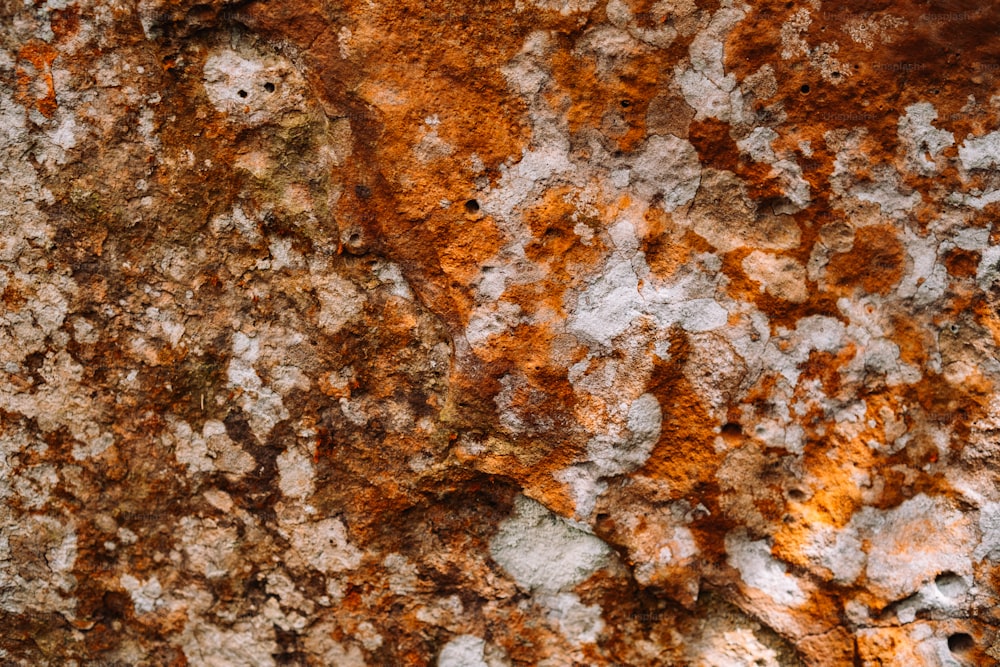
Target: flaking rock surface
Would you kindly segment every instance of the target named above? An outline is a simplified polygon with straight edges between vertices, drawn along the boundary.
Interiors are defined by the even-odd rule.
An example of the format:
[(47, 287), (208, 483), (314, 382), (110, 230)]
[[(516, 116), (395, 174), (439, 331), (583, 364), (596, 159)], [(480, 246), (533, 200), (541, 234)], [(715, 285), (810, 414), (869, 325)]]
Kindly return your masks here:
[(1000, 5), (972, 1), (452, 0), (0, 0), (0, 665), (312, 665), (939, 666), (988, 665), (1000, 662), (1000, 223)]

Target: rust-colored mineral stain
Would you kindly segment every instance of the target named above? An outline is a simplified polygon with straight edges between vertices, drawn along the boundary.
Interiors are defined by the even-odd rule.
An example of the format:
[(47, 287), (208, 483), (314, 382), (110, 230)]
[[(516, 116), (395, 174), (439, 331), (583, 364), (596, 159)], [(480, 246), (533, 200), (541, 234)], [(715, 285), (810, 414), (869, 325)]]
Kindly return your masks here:
[(956, 278), (971, 278), (975, 276), (979, 265), (981, 261), (981, 253), (973, 250), (966, 250), (959, 248), (954, 248), (945, 254), (944, 261), (945, 266), (949, 273)]
[[(956, 530), (955, 554), (970, 557), (980, 536), (962, 537), (983, 518), (969, 500), (994, 492), (978, 466), (992, 455), (1000, 296), (989, 261), (1000, 240), (996, 203), (975, 211), (962, 197), (992, 197), (995, 161), (964, 146), (995, 130), (999, 7), (892, 0), (875, 7), (853, 0), (831, 7), (771, 0), (736, 8), (717, 2), (396, 1), (202, 3), (170, 0), (101, 8), (86, 0), (58, 9), (39, 1), (6, 7), (0, 50), (20, 129), (0, 141), (13, 161), (0, 212), (16, 222), (0, 245), (1, 428), (12, 480), (1, 527), (17, 571), (0, 652), (18, 664), (117, 661), (140, 654), (157, 664), (353, 663), (426, 665), (465, 645), (489, 663), (684, 664), (751, 652), (781, 665), (917, 664), (929, 638), (969, 664), (986, 664), (991, 630), (967, 603), (904, 623), (864, 574), (847, 586), (832, 580), (824, 538), (872, 510), (892, 510), (922, 494), (953, 505), (964, 520), (944, 527), (929, 515), (918, 533)], [(583, 583), (560, 590), (532, 591), (492, 558), (497, 535), (520, 494), (590, 524), (571, 534), (608, 553)], [(672, 173), (654, 196), (644, 182), (619, 180), (653, 135), (682, 137), (695, 148), (702, 176), (695, 199), (665, 212)], [(588, 478), (594, 433), (627, 438), (656, 428), (628, 407), (644, 391), (660, 404), (659, 435), (645, 464), (627, 474)], [(790, 605), (755, 587), (732, 545), (743, 534), (802, 597)], [(233, 71), (234, 116), (210, 99), (207, 60), (231, 50), (248, 59)], [(917, 103), (933, 105), (932, 126), (955, 140), (936, 149), (899, 121)], [(691, 299), (717, 302), (729, 314), (658, 329)], [(598, 323), (628, 328), (603, 344), (576, 337), (573, 326), (587, 306)], [(860, 543), (861, 552), (919, 570), (905, 555), (915, 537), (880, 527), (900, 551), (876, 555), (877, 539)], [(998, 607), (988, 555), (971, 568), (980, 608)], [(786, 167), (755, 160), (739, 146), (756, 130)], [(789, 163), (800, 167), (810, 201), (790, 214)], [(561, 520), (544, 513), (552, 560), (563, 560)], [(606, 267), (626, 255), (636, 276), (613, 285)], [(714, 113), (705, 113), (701, 92), (728, 83)], [(227, 472), (229, 446), (248, 456), (247, 473)], [(280, 62), (291, 79), (248, 79)], [(668, 303), (648, 303), (649, 285), (677, 292)], [(640, 247), (621, 242), (622, 221), (633, 223)], [(73, 152), (58, 148), (73, 118)], [(916, 572), (912, 591), (938, 574)], [(594, 497), (593, 513), (582, 517), (581, 498)], [(867, 605), (875, 624), (854, 622)]]
[(869, 226), (856, 230), (853, 248), (846, 252), (840, 253), (831, 258), (827, 271), (829, 281), (833, 286), (841, 288), (858, 287), (871, 294), (887, 294), (896, 286), (902, 277), (905, 267), (906, 252), (894, 228), (882, 225)]
[[(18, 67), (16, 71), (18, 83), (18, 100), (27, 107), (33, 107), (45, 117), (52, 117), (58, 108), (54, 81), (51, 69), (52, 62), (60, 55), (59, 51), (49, 44), (37, 40), (33, 40), (24, 45), (18, 53), (18, 59), (30, 63), (32, 67), (31, 73), (23, 67)], [(40, 96), (37, 89), (39, 80), (44, 91)]]
[(675, 498), (685, 497), (701, 484), (711, 483), (724, 455), (714, 449), (718, 426), (704, 407), (698, 392), (684, 376), (682, 369), (691, 344), (684, 333), (675, 330), (670, 337), (671, 361), (654, 363), (653, 376), (647, 389), (660, 403), (664, 418), (660, 437), (647, 461), (638, 473), (657, 479), (663, 479), (669, 486), (671, 496)]

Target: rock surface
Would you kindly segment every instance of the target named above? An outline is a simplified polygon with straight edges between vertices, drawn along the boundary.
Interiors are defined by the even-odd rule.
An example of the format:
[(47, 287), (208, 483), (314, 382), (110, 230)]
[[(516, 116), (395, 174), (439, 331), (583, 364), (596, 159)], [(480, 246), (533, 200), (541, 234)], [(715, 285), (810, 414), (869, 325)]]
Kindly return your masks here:
[(1000, 41), (1000, 5), (943, 0), (911, 1), (533, 0), (322, 3), (316, 0), (5, 0), (0, 3), (0, 655), (2, 665), (438, 665), (961, 666), (1000, 662), (1000, 360)]

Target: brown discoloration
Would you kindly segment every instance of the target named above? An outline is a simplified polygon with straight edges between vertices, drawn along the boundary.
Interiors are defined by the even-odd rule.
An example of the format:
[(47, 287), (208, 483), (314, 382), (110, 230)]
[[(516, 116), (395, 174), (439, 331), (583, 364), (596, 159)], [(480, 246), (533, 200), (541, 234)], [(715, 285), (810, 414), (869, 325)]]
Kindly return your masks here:
[(944, 264), (951, 275), (959, 279), (966, 278), (971, 278), (975, 276), (979, 265), (981, 261), (981, 253), (974, 251), (955, 248), (946, 253), (944, 260)]
[(828, 282), (835, 288), (859, 287), (871, 294), (887, 294), (900, 280), (905, 269), (905, 251), (893, 228), (884, 226), (862, 227), (856, 231), (853, 248), (849, 251), (835, 255), (831, 260), (827, 268)]
[[(211, 656), (221, 662), (431, 664), (454, 637), (471, 634), (514, 663), (693, 664), (716, 651), (772, 653), (779, 664), (857, 664), (917, 660), (916, 635), (896, 628), (895, 606), (862, 577), (850, 587), (835, 583), (816, 555), (816, 531), (845, 529), (864, 508), (890, 510), (917, 496), (994, 499), (980, 463), (992, 456), (999, 317), (988, 246), (962, 230), (988, 229), (997, 211), (948, 203), (993, 192), (994, 171), (959, 169), (959, 145), (995, 129), (992, 91), (1000, 52), (985, 38), (998, 9), (956, 10), (898, 1), (875, 9), (852, 2), (824, 11), (805, 3), (758, 2), (729, 34), (709, 34), (720, 3), (455, 2), (323, 3), (153, 1), (101, 10), (85, 0), (60, 10), (34, 5), (1, 9), (0, 63), (17, 105), (16, 131), (0, 145), (14, 160), (1, 213), (0, 431), (11, 484), (0, 522), (22, 580), (0, 582), (35, 601), (0, 620), (11, 628), (0, 648), (28, 664), (141, 656), (156, 664), (187, 664), (232, 643), (264, 651), (254, 657)], [(618, 553), (573, 591), (525, 591), (490, 557), (491, 541), (518, 492), (585, 522)], [(279, 61), (304, 82), (299, 104), (249, 124), (257, 96), (280, 108), (285, 82), (247, 91), (235, 115), (215, 106), (206, 89), (206, 59), (229, 48)], [(671, 173), (657, 196), (627, 173), (652, 135), (684, 137), (701, 161), (695, 198), (666, 213)], [(631, 402), (646, 391), (656, 396), (663, 418), (650, 455), (634, 469), (568, 483), (567, 471), (589, 470), (595, 433), (632, 448)], [(726, 543), (735, 530), (761, 541), (804, 594), (802, 605), (781, 604), (739, 577)], [(955, 142), (917, 170), (898, 119), (917, 102), (931, 102)], [(729, 77), (719, 116), (695, 120), (679, 78), (683, 71)], [(592, 642), (574, 643), (553, 604), (587, 604), (604, 625)], [(41, 516), (74, 530), (73, 586), (58, 583), (57, 528), (17, 532)], [(311, 563), (302, 531), (327, 518), (342, 521), (345, 543)], [(573, 325), (584, 307), (618, 336), (589, 344)], [(247, 472), (225, 471), (225, 455), (198, 440), (226, 438), (252, 462)], [(754, 159), (737, 144), (765, 126), (778, 166)], [(988, 636), (963, 620), (929, 621), (939, 636), (969, 631), (979, 661)], [(788, 177), (798, 165), (809, 188), (807, 208), (790, 207)], [(973, 566), (982, 605), (996, 600), (988, 559)], [(161, 585), (162, 606), (129, 593), (126, 576)], [(886, 183), (874, 198), (918, 195), (900, 211), (857, 196)], [(469, 324), (507, 308), (475, 342)], [(610, 267), (625, 267), (625, 284), (600, 283)], [(676, 31), (669, 46), (648, 38), (650, 28)], [(862, 628), (851, 601), (880, 615)], [(813, 19), (799, 31), (786, 24), (799, 11)], [(758, 267), (771, 260), (802, 283)], [(213, 637), (195, 653), (192, 627)], [(340, 571), (321, 571), (339, 557), (352, 561)], [(580, 497), (595, 497), (594, 511), (584, 517)]]
[(30, 65), (30, 69), (23, 65), (17, 68), (16, 72), (18, 87), (18, 101), (27, 108), (34, 108), (45, 117), (52, 117), (58, 107), (54, 80), (51, 69), (52, 63), (60, 54), (53, 46), (40, 41), (32, 41), (23, 46), (18, 53), (18, 59)]
[(660, 437), (649, 459), (639, 474), (662, 480), (669, 486), (671, 498), (687, 497), (700, 485), (710, 483), (722, 457), (713, 447), (718, 427), (704, 407), (697, 393), (681, 372), (687, 356), (688, 339), (682, 332), (676, 331), (670, 335), (672, 361), (656, 363), (648, 390), (659, 401), (664, 414), (664, 422)]

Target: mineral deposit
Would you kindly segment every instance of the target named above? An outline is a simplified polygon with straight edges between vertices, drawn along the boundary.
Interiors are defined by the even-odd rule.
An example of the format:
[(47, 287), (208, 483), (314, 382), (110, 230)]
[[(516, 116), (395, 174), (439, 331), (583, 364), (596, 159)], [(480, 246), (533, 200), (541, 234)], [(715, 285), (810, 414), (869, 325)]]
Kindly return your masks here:
[(955, 667), (1000, 664), (1000, 52), (1000, 4), (959, 0), (476, 0), (0, 0), (0, 664), (7, 666), (421, 666)]

